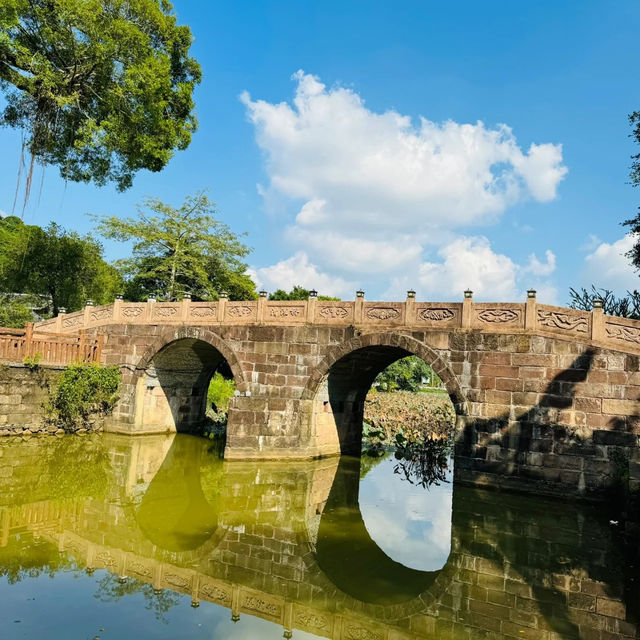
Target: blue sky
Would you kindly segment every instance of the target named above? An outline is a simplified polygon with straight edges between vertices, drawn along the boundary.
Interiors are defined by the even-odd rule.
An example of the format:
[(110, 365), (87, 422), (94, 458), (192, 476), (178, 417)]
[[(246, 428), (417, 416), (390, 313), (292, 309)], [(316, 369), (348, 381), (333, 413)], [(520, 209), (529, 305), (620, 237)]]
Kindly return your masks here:
[[(478, 299), (520, 299), (529, 285), (538, 288), (540, 301), (565, 304), (569, 286), (597, 284), (619, 290), (637, 286), (638, 278), (621, 255), (630, 245), (619, 222), (636, 214), (640, 193), (627, 184), (630, 155), (638, 150), (629, 136), (627, 113), (640, 108), (640, 86), (636, 52), (640, 13), (636, 2), (441, 3), (429, 2), (210, 2), (175, 0), (179, 21), (190, 25), (195, 38), (192, 52), (203, 66), (203, 80), (195, 95), (200, 127), (187, 151), (177, 153), (163, 173), (140, 173), (128, 192), (62, 182), (55, 167), (46, 168), (41, 196), (39, 173), (24, 219), (41, 226), (51, 220), (86, 233), (92, 228), (85, 212), (129, 215), (144, 196), (153, 195), (178, 205), (185, 195), (207, 186), (221, 216), (235, 231), (247, 231), (252, 274), (268, 290), (297, 283), (348, 298), (361, 286), (370, 298), (403, 298), (407, 288), (415, 288), (422, 299), (459, 299), (465, 286), (473, 288)], [(3, 128), (0, 133), (0, 210), (11, 213), (19, 158), (19, 134)], [(105, 243), (108, 259), (126, 255), (126, 246)]]

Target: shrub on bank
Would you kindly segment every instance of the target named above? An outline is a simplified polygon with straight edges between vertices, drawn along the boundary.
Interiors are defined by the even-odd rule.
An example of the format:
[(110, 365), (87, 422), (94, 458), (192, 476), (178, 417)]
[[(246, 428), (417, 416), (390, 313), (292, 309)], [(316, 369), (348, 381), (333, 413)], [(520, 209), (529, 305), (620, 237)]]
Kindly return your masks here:
[(93, 419), (108, 414), (113, 408), (118, 398), (117, 394), (120, 382), (120, 373), (118, 367), (113, 366), (107, 367), (94, 363), (88, 364), (71, 364), (61, 375), (57, 386), (51, 394), (49, 413), (52, 419), (66, 430), (72, 430), (89, 425)]

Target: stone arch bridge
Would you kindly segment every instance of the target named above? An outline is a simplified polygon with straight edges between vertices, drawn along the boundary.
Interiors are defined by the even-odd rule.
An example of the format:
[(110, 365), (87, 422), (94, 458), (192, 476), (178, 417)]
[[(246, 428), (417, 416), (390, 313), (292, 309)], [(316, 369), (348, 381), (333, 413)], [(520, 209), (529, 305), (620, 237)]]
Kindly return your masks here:
[(221, 367), (234, 376), (239, 394), (231, 401), (225, 457), (229, 459), (307, 458), (359, 453), (364, 399), (377, 373), (397, 359), (416, 354), (433, 367), (445, 384), (457, 411), (456, 478), (472, 483), (550, 493), (570, 492), (594, 498), (628, 473), (633, 484), (639, 475), (640, 397), (640, 322), (604, 315), (601, 308), (590, 312), (538, 304), (533, 291), (524, 303), (475, 303), (469, 293), (461, 303), (418, 302), (411, 293), (405, 302), (335, 301), (267, 301), (233, 302), (223, 298), (215, 302), (166, 302), (128, 303), (118, 299), (113, 304), (61, 315), (37, 325), (39, 331), (74, 332), (84, 330), (88, 336), (103, 333), (102, 362), (122, 367), (123, 381), (120, 400), (106, 429), (131, 434), (188, 431), (203, 419), (209, 379)]

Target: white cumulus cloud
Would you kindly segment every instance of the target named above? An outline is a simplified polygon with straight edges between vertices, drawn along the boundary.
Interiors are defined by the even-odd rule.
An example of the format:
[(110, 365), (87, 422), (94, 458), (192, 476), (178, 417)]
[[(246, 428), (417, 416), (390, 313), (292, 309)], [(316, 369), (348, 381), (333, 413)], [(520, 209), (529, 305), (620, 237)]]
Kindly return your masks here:
[(583, 274), (583, 284), (587, 287), (592, 284), (600, 288), (610, 289), (620, 294), (628, 289), (632, 290), (640, 288), (640, 279), (625, 254), (633, 248), (634, 240), (631, 235), (626, 235), (614, 243), (601, 242), (591, 253), (586, 256)]
[(348, 297), (353, 294), (357, 287), (353, 282), (349, 282), (339, 277), (333, 277), (325, 273), (321, 273), (314, 265), (310, 263), (307, 255), (303, 252), (299, 251), (289, 258), (267, 267), (249, 269), (248, 272), (258, 287), (271, 291), (278, 289), (291, 290), (294, 286), (298, 285), (308, 289), (316, 289), (320, 295), (327, 295), (341, 297)]
[[(283, 237), (294, 251), (304, 249), (307, 266), (330, 278), (332, 274), (363, 282), (370, 275), (377, 283), (385, 276), (388, 287), (410, 274), (430, 283), (437, 276), (461, 287), (472, 286), (495, 297), (516, 291), (515, 272), (528, 268), (530, 274), (543, 277), (554, 271), (555, 258), (542, 262), (533, 256), (528, 265), (518, 266), (508, 257), (493, 253), (487, 240), (456, 236), (464, 227), (495, 222), (509, 206), (528, 200), (546, 202), (555, 199), (558, 186), (568, 170), (562, 163), (562, 145), (536, 142), (525, 149), (519, 145), (509, 125), (489, 127), (482, 123), (433, 122), (424, 117), (415, 120), (392, 109), (378, 114), (367, 107), (356, 91), (338, 86), (328, 88), (315, 76), (299, 71), (293, 76), (297, 86), (292, 102), (271, 103), (243, 93), (241, 97), (255, 130), (257, 143), (264, 153), (268, 184), (259, 188), (267, 206), (293, 211)], [(425, 261), (425, 256), (438, 245), (441, 261)], [(453, 265), (451, 255), (461, 251), (467, 260), (463, 265)], [(267, 268), (282, 273), (284, 262)]]

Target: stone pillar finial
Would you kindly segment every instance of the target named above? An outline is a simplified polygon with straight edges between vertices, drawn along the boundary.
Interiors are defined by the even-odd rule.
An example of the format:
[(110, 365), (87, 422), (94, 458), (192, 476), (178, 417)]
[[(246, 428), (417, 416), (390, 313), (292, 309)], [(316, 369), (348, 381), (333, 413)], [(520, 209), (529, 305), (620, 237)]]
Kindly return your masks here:
[(412, 289), (407, 291), (407, 299), (415, 299), (416, 295), (416, 291)]
[(356, 297), (359, 298), (363, 298), (365, 297), (365, 293), (362, 289), (358, 289), (360, 290), (356, 291)]
[(266, 298), (268, 294), (268, 292), (264, 290), (261, 290), (259, 293), (259, 297), (262, 298)]
[(58, 311), (58, 315), (65, 315), (67, 311), (65, 307), (60, 307)]
[(122, 293), (117, 293), (115, 297), (116, 300), (123, 300), (124, 296)]
[(598, 297), (593, 299), (593, 308), (596, 309), (603, 309), (604, 304), (604, 300), (603, 299)]
[(86, 302), (85, 306), (89, 307), (90, 306), (94, 306), (94, 301), (91, 299), (87, 299)]
[(471, 328), (472, 324), (473, 293), (469, 288), (464, 291), (464, 296), (462, 305), (462, 309), (461, 324), (462, 328)]
[(312, 298), (317, 298), (318, 294), (317, 290), (313, 289), (312, 288), (309, 292), (309, 297)]
[(527, 291), (527, 298), (530, 299), (535, 299), (537, 294), (536, 290), (532, 288)]

